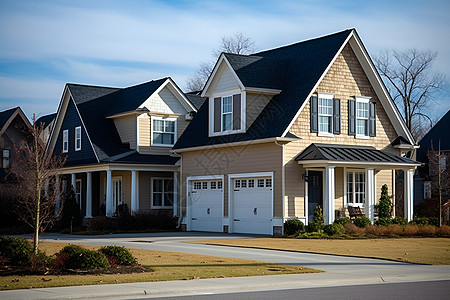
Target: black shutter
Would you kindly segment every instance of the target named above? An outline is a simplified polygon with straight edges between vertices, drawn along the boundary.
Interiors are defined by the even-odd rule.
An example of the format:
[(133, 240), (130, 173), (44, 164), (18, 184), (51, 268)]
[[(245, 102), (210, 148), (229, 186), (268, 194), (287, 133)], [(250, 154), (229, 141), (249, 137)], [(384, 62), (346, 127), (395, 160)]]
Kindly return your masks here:
[(214, 98), (213, 116), (214, 120), (213, 119), (214, 132), (221, 132), (221, 99), (219, 96), (218, 98)]
[(311, 97), (310, 106), (310, 131), (314, 133), (317, 133), (318, 131), (318, 100), (317, 96), (313, 96)]
[(333, 98), (333, 134), (340, 134), (341, 132), (341, 114), (340, 99)]
[(368, 123), (369, 129), (369, 136), (374, 137), (376, 136), (376, 103), (374, 102), (369, 102), (369, 125)]
[(237, 95), (233, 95), (233, 106), (232, 110), (233, 114), (233, 130), (240, 130), (241, 128), (241, 94), (235, 94)]
[(356, 117), (355, 104), (355, 100), (348, 100), (348, 134), (351, 135), (356, 135)]

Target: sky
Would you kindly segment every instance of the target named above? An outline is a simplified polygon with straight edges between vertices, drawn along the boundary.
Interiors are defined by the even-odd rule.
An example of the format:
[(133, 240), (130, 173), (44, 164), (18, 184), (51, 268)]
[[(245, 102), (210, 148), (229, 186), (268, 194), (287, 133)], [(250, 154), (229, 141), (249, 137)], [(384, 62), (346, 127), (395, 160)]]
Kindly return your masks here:
[[(125, 1), (81, 0), (74, 1), (30, 0), (0, 0), (0, 112), (19, 105), (30, 119), (34, 113), (37, 117), (56, 112), (65, 84), (70, 83), (118, 87), (125, 87), (169, 76), (184, 90), (190, 77), (194, 75), (200, 63), (212, 60), (212, 51), (219, 46), (221, 37), (234, 35), (239, 32), (254, 39), (257, 50), (266, 50), (355, 27), (372, 57), (384, 49), (404, 50), (414, 48), (439, 52), (433, 70), (444, 74), (450, 81), (450, 0), (342, 1), (299, 0), (295, 1), (279, 0), (246, 1), (242, 0), (214, 1), (183, 1), (129, 0)], [(450, 109), (450, 85), (447, 85), (434, 102), (428, 113), (436, 120)]]

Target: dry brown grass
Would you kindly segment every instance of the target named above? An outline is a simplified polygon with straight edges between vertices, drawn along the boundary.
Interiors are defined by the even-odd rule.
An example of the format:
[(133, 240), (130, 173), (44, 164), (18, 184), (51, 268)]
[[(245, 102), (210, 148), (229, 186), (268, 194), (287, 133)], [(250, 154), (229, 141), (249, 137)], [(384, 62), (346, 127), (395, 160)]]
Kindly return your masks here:
[(193, 242), (194, 243), (258, 248), (305, 252), (327, 254), (362, 257), (379, 258), (397, 261), (423, 264), (446, 265), (450, 265), (450, 238), (400, 238), (378, 239), (353, 239), (349, 240), (319, 239), (300, 239), (278, 238), (259, 238), (255, 239), (232, 239), (201, 241)]
[[(135, 249), (129, 249), (140, 265), (151, 267), (151, 272), (130, 274), (74, 275), (56, 275), (4, 276), (0, 277), (0, 290), (13, 289), (66, 286), (122, 283), (179, 280), (189, 280), (203, 278), (211, 278), (268, 275), (283, 274), (292, 274), (322, 272), (321, 271), (303, 267), (295, 266), (280, 265), (252, 260), (229, 258), (173, 252), (155, 251)], [(44, 251), (48, 254), (52, 254), (57, 252), (68, 244), (45, 242), (40, 244), (40, 249)], [(84, 245), (82, 246), (88, 249), (97, 249), (100, 247)]]

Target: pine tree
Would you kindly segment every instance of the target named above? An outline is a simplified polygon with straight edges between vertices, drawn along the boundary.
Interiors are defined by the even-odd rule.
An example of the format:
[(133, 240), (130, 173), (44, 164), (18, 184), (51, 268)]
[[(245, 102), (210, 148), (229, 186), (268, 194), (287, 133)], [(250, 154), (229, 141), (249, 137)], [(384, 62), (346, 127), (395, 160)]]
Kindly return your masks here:
[(380, 198), (378, 208), (379, 206), (379, 218), (389, 218), (391, 217), (392, 205), (390, 198), (388, 194), (388, 185), (384, 184), (381, 189), (381, 196)]

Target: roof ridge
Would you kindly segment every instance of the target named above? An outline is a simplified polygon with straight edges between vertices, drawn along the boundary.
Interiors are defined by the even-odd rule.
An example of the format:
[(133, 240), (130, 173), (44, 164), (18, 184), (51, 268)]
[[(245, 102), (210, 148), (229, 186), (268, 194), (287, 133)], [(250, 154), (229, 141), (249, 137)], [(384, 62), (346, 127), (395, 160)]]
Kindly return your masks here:
[(85, 87), (100, 88), (111, 89), (120, 89), (122, 88), (116, 87), (105, 86), (95, 85), (82, 84), (74, 83), (66, 83), (66, 85), (70, 85), (74, 86)]

